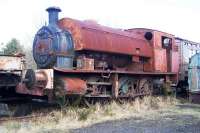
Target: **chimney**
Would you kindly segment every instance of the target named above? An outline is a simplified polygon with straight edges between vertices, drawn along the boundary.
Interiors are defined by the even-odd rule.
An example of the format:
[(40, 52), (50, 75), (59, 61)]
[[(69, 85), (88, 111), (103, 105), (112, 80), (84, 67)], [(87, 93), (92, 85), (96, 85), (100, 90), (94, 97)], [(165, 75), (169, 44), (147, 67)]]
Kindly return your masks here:
[(61, 10), (59, 7), (50, 7), (45, 10), (48, 12), (49, 16), (49, 25), (56, 25), (58, 20), (58, 13), (62, 11)]

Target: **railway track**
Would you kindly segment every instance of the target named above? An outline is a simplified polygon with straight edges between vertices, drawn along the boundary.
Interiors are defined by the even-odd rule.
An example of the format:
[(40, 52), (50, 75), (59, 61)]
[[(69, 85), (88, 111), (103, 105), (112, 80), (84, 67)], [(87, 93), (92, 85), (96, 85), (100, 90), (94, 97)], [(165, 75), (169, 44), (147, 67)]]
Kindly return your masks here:
[(11, 121), (19, 121), (23, 120), (27, 121), (35, 118), (41, 117), (41, 115), (30, 115), (32, 116), (28, 116), (14, 117), (10, 117), (0, 118), (0, 123)]
[[(16, 101), (13, 103), (9, 101), (8, 103), (0, 103), (1, 107), (0, 108), (0, 123), (6, 122), (9, 121), (29, 121), (29, 120), (45, 116), (47, 115), (49, 110), (57, 108), (57, 106), (53, 104), (49, 104), (45, 102), (31, 101), (22, 104), (20, 100), (20, 102), (16, 102)], [(46, 110), (48, 107), (48, 111)]]

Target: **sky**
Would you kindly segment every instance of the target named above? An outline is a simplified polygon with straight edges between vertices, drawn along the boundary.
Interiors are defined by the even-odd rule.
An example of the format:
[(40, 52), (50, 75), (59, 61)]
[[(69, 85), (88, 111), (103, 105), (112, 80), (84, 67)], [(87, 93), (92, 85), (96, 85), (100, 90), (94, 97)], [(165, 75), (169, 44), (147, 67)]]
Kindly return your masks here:
[(4, 46), (12, 38), (17, 38), (20, 42), (20, 43), (26, 47), (32, 47), (32, 43), (35, 34), (39, 28), (48, 22), (48, 15), (45, 9), (51, 6), (56, 6), (60, 7), (63, 11), (59, 14), (59, 18), (68, 17), (81, 20), (94, 20), (100, 24), (111, 27), (123, 29), (136, 28), (150, 28), (160, 30), (169, 33), (174, 34), (175, 36), (191, 40), (196, 42), (200, 42), (200, 0), (0, 0), (0, 48)]

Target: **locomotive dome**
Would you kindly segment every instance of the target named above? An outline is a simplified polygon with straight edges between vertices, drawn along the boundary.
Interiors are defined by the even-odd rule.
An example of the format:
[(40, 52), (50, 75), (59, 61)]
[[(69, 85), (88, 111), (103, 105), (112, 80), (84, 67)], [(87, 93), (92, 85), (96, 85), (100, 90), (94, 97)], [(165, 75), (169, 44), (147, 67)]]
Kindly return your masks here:
[(36, 33), (33, 44), (33, 56), (38, 68), (50, 68), (54, 66), (59, 67), (61, 67), (70, 68), (72, 64), (71, 58), (73, 55), (73, 43), (72, 38), (69, 32), (65, 30), (65, 31), (60, 29), (57, 25), (58, 19), (58, 13), (61, 12), (61, 9), (57, 7), (51, 7), (45, 10), (49, 13), (49, 22), (48, 26), (44, 26)]

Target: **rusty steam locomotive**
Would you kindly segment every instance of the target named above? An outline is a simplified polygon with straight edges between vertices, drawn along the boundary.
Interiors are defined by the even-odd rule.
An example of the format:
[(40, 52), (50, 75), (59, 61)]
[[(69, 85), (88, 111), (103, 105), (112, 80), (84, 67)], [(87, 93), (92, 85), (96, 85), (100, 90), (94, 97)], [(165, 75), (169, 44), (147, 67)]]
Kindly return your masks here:
[(25, 81), (20, 83), (16, 88), (17, 93), (35, 96), (48, 97), (48, 100), (54, 100), (55, 97), (64, 95), (69, 96), (76, 95), (93, 98), (99, 97), (112, 98), (126, 98), (151, 94), (159, 91), (159, 86), (165, 83), (176, 84), (178, 79), (179, 63), (178, 58), (179, 54), (174, 35), (155, 30), (138, 28), (125, 30), (115, 29), (97, 24), (97, 23), (89, 21), (82, 21), (66, 18), (58, 19), (58, 14), (61, 10), (55, 7), (51, 7), (47, 9), (49, 16), (49, 22), (48, 26), (44, 26), (36, 33), (33, 45), (33, 56), (38, 68), (36, 71), (31, 70), (27, 70), (25, 77)]

